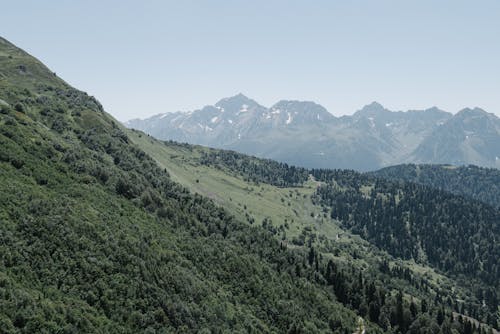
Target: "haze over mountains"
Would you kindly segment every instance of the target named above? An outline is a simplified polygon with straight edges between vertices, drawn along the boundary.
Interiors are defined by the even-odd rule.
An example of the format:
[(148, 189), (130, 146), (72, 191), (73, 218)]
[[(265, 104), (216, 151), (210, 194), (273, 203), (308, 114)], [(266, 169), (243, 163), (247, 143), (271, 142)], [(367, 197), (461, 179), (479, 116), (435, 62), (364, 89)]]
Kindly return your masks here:
[(124, 123), (128, 127), (138, 129), (162, 140), (172, 140), (234, 150), (261, 157), (270, 158), (296, 165), (312, 168), (346, 168), (367, 171), (402, 163), (432, 163), (462, 165), (472, 164), (482, 166), (500, 168), (500, 118), (479, 108), (464, 109), (454, 115), (434, 107), (424, 110), (390, 111), (375, 101), (350, 116), (335, 117), (320, 105), (313, 102), (283, 100), (268, 108), (241, 94), (221, 100), (215, 104), (194, 111), (159, 114), (143, 120), (134, 119)]

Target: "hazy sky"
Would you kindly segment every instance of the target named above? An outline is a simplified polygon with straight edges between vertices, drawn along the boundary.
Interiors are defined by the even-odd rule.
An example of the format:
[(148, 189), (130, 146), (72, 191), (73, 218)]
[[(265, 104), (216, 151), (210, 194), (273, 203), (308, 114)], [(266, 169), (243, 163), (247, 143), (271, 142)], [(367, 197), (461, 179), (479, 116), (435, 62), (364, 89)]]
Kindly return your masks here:
[(233, 1), (128, 1), (13, 0), (1, 2), (0, 34), (38, 58), (69, 83), (97, 97), (108, 111), (120, 120), (147, 116), (163, 112), (195, 109), (241, 92), (268, 107), (281, 99), (311, 100), (321, 104), (335, 115), (350, 114), (374, 100), (393, 110), (417, 109), (435, 106), (454, 113), (461, 108), (479, 106), (500, 116), (500, 1), (420, 0), (368, 1), (277, 1), (271, 0)]

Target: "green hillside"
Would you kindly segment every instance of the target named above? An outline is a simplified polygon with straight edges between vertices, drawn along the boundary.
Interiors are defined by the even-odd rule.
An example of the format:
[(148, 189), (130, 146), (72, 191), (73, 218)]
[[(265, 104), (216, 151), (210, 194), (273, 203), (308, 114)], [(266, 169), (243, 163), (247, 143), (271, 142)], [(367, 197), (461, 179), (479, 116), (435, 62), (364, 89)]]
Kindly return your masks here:
[[(140, 132), (129, 130), (130, 138), (152, 156), (159, 164), (170, 172), (172, 176), (195, 192), (210, 196), (237, 216), (247, 220), (252, 224), (259, 224), (270, 231), (280, 240), (287, 242), (290, 247), (313, 247), (326, 257), (342, 263), (348, 263), (370, 275), (384, 281), (385, 286), (394, 290), (403, 289), (416, 298), (429, 295), (429, 290), (440, 298), (458, 301), (460, 303), (446, 302), (453, 308), (464, 311), (465, 304), (471, 310), (466, 314), (475, 314), (485, 322), (496, 324), (495, 310), (489, 311), (481, 306), (483, 300), (477, 297), (486, 285), (468, 278), (461, 278), (433, 268), (429, 262), (406, 257), (404, 261), (398, 253), (395, 257), (373, 246), (343, 227), (348, 227), (345, 221), (331, 218), (333, 210), (321, 204), (321, 194), (329, 187), (331, 182), (348, 194), (355, 185), (367, 196), (370, 192), (372, 180), (358, 173), (350, 171), (309, 171), (266, 160), (249, 157), (235, 152), (216, 150), (203, 147), (171, 142), (162, 142)], [(485, 290), (486, 295), (492, 293), (492, 299), (487, 303), (491, 306), (498, 304), (496, 297), (498, 286), (494, 284)], [(399, 268), (404, 274), (393, 272), (387, 277), (384, 267), (386, 261), (392, 268)], [(423, 188), (416, 191), (425, 192), (431, 198), (438, 195)], [(444, 193), (447, 202), (460, 199)], [(326, 182), (317, 182), (309, 173), (315, 174), (318, 179), (324, 178)], [(421, 282), (425, 288), (411, 286), (416, 282)], [(403, 184), (398, 186), (403, 191), (407, 185)], [(275, 179), (269, 179), (267, 175), (275, 175)], [(285, 174), (292, 181), (287, 184)], [(379, 245), (384, 249), (391, 253), (389, 248)], [(302, 185), (298, 184), (297, 180), (303, 181)], [(386, 182), (387, 187), (394, 184)], [(279, 187), (272, 184), (287, 185)]]
[(471, 165), (458, 167), (447, 165), (420, 165), (408, 164), (384, 168), (373, 173), (374, 176), (394, 180), (399, 180), (413, 182), (440, 189), (459, 195), (466, 196), (478, 200), (495, 207), (500, 207), (500, 170), (496, 169), (479, 167)]
[(316, 182), (305, 170), (235, 154), (186, 145), (159, 142), (143, 134), (126, 130), (108, 114), (94, 98), (69, 86), (34, 58), (0, 37), (0, 333), (315, 333), (392, 332), (396, 333), (449, 332), (468, 333), (486, 331), (486, 323), (496, 326), (498, 320), (490, 309), (489, 289), (487, 309), (478, 307), (485, 295), (430, 268), (427, 263), (416, 263), (410, 259), (402, 260), (346, 231), (342, 222), (331, 218), (333, 210), (317, 202), (318, 187), (335, 186), (331, 178)]
[(0, 328), (2, 333), (74, 333), (197, 332), (285, 332), (291, 330), (306, 332), (331, 332), (332, 328), (351, 333), (357, 324), (356, 314), (336, 301), (333, 291), (309, 278), (313, 269), (307, 265), (303, 252), (287, 250), (267, 232), (240, 222), (207, 198), (195, 195), (176, 183), (128, 138), (116, 121), (106, 114), (96, 100), (68, 86), (33, 58), (2, 39), (0, 43), (0, 97), (2, 101), (0, 125)]

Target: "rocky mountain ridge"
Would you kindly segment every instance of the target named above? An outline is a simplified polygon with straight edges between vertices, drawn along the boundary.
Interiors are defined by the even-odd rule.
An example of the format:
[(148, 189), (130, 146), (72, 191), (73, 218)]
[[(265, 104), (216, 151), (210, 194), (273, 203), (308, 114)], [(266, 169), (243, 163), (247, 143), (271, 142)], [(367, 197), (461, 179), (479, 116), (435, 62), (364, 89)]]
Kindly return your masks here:
[(275, 159), (296, 165), (312, 168), (345, 168), (367, 171), (402, 163), (444, 163), (460, 165), (474, 164), (479, 166), (500, 168), (500, 118), (479, 108), (463, 110), (454, 115), (434, 107), (424, 110), (390, 111), (375, 101), (350, 116), (336, 117), (320, 105), (313, 102), (283, 100), (268, 108), (241, 94), (221, 100), (214, 105), (188, 112), (165, 113), (142, 120), (136, 119), (125, 122), (126, 126), (144, 131), (157, 138), (233, 150), (262, 157)]

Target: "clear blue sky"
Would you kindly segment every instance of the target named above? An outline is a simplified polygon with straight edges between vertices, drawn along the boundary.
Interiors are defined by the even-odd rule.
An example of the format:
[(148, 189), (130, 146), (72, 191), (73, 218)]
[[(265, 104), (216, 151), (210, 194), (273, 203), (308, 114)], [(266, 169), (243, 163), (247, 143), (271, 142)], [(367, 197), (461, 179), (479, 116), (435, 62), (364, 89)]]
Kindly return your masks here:
[(40, 59), (72, 85), (95, 96), (103, 103), (106, 110), (122, 121), (168, 111), (191, 110), (241, 92), (267, 106), (281, 99), (311, 100), (323, 105), (335, 115), (351, 114), (362, 106), (375, 100), (394, 110), (416, 109), (437, 106), (453, 113), (462, 108), (478, 106), (500, 115), (500, 1), (423, 0), (407, 1), (398, 0), (288, 1), (270, 0), (234, 1), (124, 1), (16, 0), (3, 2), (0, 24), (0, 34)]

